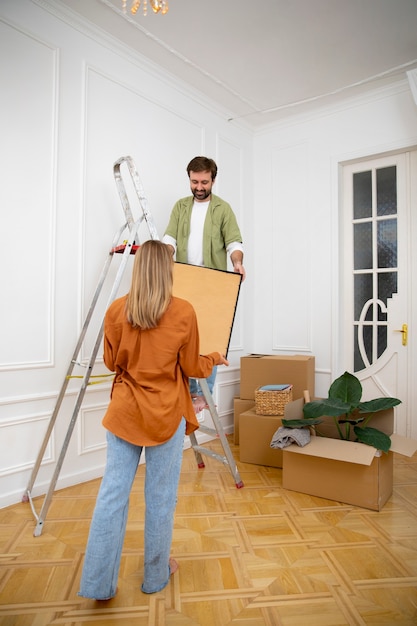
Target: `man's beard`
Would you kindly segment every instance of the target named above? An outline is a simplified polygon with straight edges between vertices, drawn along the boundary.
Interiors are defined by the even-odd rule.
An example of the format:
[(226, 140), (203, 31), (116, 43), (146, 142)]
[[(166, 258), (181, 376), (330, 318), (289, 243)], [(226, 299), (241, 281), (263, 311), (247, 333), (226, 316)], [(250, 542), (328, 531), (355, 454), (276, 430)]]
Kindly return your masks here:
[(204, 190), (202, 191), (193, 191), (193, 195), (196, 199), (201, 200), (203, 200), (207, 198), (211, 195), (211, 190)]

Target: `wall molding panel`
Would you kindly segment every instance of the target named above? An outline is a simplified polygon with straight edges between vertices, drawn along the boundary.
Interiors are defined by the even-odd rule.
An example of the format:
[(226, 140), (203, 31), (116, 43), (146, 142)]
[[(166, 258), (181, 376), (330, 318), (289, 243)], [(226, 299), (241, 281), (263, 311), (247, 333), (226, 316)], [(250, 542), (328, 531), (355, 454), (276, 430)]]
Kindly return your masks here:
[[(303, 142), (275, 148), (271, 151), (272, 201), (272, 214), (273, 232), (277, 234), (276, 244), (273, 249), (273, 262), (275, 279), (272, 286), (273, 336), (272, 350), (276, 351), (299, 352), (311, 352), (311, 330), (310, 326), (311, 312), (311, 298), (312, 286), (308, 260), (311, 253), (309, 233), (310, 209), (307, 191), (309, 183), (308, 144)], [(299, 184), (294, 194), (294, 178), (299, 179)], [(293, 233), (293, 237), (289, 237), (286, 233)], [(294, 262), (296, 255), (298, 263)], [(291, 302), (291, 306), (284, 305)]]
[[(37, 414), (14, 420), (0, 422), (0, 476), (6, 476), (31, 469), (35, 463), (49, 420), (50, 415), (44, 414)], [(41, 465), (46, 466), (55, 462), (55, 437), (53, 432), (48, 444)], [(26, 437), (29, 431), (31, 434), (30, 440)]]
[[(1, 82), (4, 93), (10, 94), (10, 98), (3, 98), (0, 163), (2, 171), (8, 175), (2, 177), (2, 232), (6, 236), (0, 251), (0, 258), (3, 267), (8, 267), (13, 259), (13, 279), (3, 283), (3, 299), (13, 304), (13, 316), (8, 307), (2, 307), (0, 313), (0, 326), (7, 335), (2, 341), (0, 371), (53, 367), (54, 307), (56, 168), (56, 155), (59, 85), (59, 50), (51, 45), (50, 41), (10, 22), (0, 21), (0, 49), (3, 58), (13, 59), (13, 63), (2, 63)], [(19, 126), (19, 132), (10, 136), (6, 129)], [(24, 240), (27, 245), (15, 245)], [(26, 107), (30, 102), (30, 116)]]
[(108, 402), (101, 404), (90, 405), (86, 407), (81, 407), (79, 417), (78, 440), (78, 452), (79, 456), (106, 449), (106, 435), (101, 423), (108, 405)]

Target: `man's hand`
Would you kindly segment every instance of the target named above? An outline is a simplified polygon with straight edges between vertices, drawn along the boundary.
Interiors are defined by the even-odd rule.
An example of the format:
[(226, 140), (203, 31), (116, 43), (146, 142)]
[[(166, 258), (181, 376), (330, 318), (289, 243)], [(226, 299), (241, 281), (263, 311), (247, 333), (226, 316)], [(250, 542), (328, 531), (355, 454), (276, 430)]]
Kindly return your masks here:
[(246, 273), (242, 263), (243, 263), (243, 254), (240, 250), (236, 250), (231, 253), (230, 258), (233, 265), (234, 272), (242, 275), (242, 281), (246, 278)]
[(244, 281), (246, 276), (246, 273), (244, 268), (241, 262), (239, 261), (238, 261), (233, 264), (233, 266), (234, 272), (242, 275), (242, 281)]

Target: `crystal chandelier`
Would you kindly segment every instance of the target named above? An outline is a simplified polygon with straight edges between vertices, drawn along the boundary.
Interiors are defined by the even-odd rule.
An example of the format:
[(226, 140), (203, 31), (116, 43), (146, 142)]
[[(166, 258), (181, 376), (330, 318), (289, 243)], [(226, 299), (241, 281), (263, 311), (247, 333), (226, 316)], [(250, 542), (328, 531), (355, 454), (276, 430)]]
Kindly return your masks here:
[[(149, 4), (154, 14), (159, 13), (164, 15), (168, 12), (169, 8), (168, 4), (168, 0), (149, 0)], [(131, 14), (135, 15), (142, 4), (143, 15), (147, 16), (148, 0), (133, 0), (129, 9)], [(122, 9), (125, 14), (127, 11), (127, 0), (122, 0)]]

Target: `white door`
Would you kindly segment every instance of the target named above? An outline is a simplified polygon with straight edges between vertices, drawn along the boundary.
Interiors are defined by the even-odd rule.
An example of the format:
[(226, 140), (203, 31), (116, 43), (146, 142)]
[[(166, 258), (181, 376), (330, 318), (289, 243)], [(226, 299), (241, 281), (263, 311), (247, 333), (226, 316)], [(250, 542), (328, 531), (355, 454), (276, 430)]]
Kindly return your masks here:
[(413, 337), (415, 327), (417, 302), (415, 285), (417, 261), (416, 239), (417, 208), (416, 201), (417, 151), (409, 151), (343, 165), (343, 194), (341, 223), (341, 288), (342, 359), (361, 381), (364, 400), (382, 396), (398, 397), (403, 403), (396, 408), (396, 432), (417, 439), (417, 416), (413, 417), (417, 408), (416, 343)]

